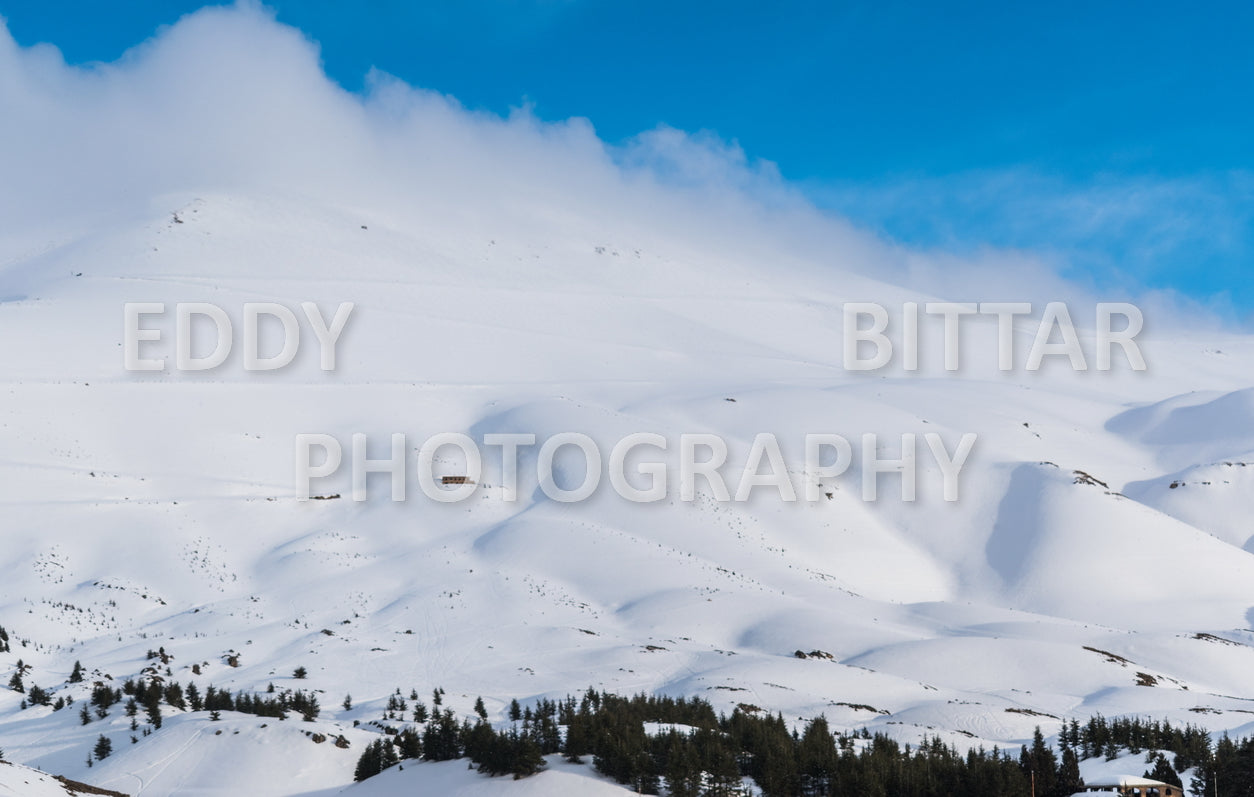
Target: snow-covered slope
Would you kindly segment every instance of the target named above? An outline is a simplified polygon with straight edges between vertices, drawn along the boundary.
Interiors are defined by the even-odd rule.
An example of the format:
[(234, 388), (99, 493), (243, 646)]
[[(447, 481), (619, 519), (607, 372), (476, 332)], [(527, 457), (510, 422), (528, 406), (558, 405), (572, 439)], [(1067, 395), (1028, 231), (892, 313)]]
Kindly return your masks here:
[(109, 790), (101, 790), (97, 789), (93, 792), (87, 792), (83, 787), (95, 788), (85, 784), (56, 778), (46, 773), (6, 761), (0, 761), (0, 794), (10, 797), (73, 797), (86, 793), (104, 793), (117, 794)]
[[(236, 689), (317, 689), (324, 712), (315, 724), (179, 715), (132, 745), (125, 718), (80, 725), (75, 709), (21, 708), (22, 694), (0, 690), (0, 746), (12, 760), (86, 780), (85, 755), (103, 732), (116, 753), (90, 770), (92, 782), (153, 797), (212, 787), (261, 794), (328, 794), (349, 784), (357, 754), (393, 690), (446, 688), (448, 705), (465, 714), (480, 694), (496, 720), (509, 702), (596, 688), (703, 696), (723, 710), (742, 704), (915, 738), (932, 732), (958, 744), (1018, 742), (1063, 717), (1134, 712), (1237, 729), (1250, 709), (1254, 575), (1248, 462), (1254, 461), (1251, 337), (1158, 324), (1142, 337), (1149, 371), (997, 370), (995, 319), (971, 320), (962, 370), (942, 371), (940, 327), (928, 327), (918, 372), (849, 373), (841, 365), (841, 304), (1033, 299), (911, 278), (926, 260), (800, 211), (703, 205), (706, 194), (670, 192), (593, 157), (622, 196), (593, 206), (579, 187), (554, 194), (526, 164), (484, 187), (448, 179), (437, 164), (398, 160), (396, 179), (326, 178), (311, 164), (307, 183), (190, 175), (177, 189), (151, 182), (119, 204), (0, 230), (0, 525), (0, 622), (12, 638), (0, 674), (28, 665), (25, 681), (85, 700), (92, 681), (114, 684), (141, 671), (158, 645), (171, 656), (169, 679)], [(347, 468), (316, 486), (336, 499), (300, 502), (292, 476), (294, 435), (367, 433), (379, 458), (392, 432), (406, 433), (409, 456), (431, 433), (587, 433), (606, 451), (628, 432), (657, 432), (671, 440), (672, 495), (657, 504), (627, 503), (605, 485), (591, 500), (566, 505), (546, 498), (534, 482), (535, 448), (522, 452), (520, 500), (502, 500), (500, 458), (489, 454), (474, 498), (451, 505), (427, 500), (411, 481), (407, 502), (388, 502), (386, 477), (371, 477), (369, 501), (353, 502)], [(806, 433), (884, 434), (891, 455), (903, 433), (979, 434), (955, 503), (941, 501), (939, 472), (922, 449), (918, 502), (897, 500), (898, 476), (881, 476), (880, 501), (864, 502), (856, 464), (815, 502), (784, 503), (762, 491), (746, 502), (680, 501), (673, 474), (679, 434), (712, 431), (728, 441), (733, 486), (755, 433), (775, 432), (791, 469), (801, 474)], [(307, 325), (297, 361), (281, 372), (245, 373), (237, 354), (219, 371), (132, 373), (123, 370), (122, 305), (139, 302), (215, 302), (239, 321), (243, 302), (356, 304), (334, 373), (321, 372)], [(451, 764), (429, 767), (465, 793), (555, 793), (583, 774), (558, 767), (526, 786), (482, 785)], [(466, 145), (504, 162), (513, 128), (503, 123)], [(587, 145), (578, 130), (525, 132), (556, 152)], [(1037, 328), (1025, 317), (1014, 332), (1021, 359)], [(87, 684), (65, 685), (76, 659), (89, 669)], [(349, 750), (314, 742), (307, 732), (349, 739)], [(425, 121), (470, 126), (454, 109)], [(439, 176), (439, 192), (406, 170)], [(581, 781), (571, 792), (619, 791)], [(371, 783), (345, 793), (387, 794)], [(170, 316), (150, 324), (175, 334)]]
[[(54, 686), (79, 659), (102, 677), (133, 675), (158, 643), (174, 656), (173, 678), (258, 690), (270, 683), (325, 690), (326, 715), (341, 723), (374, 716), (393, 689), (446, 687), (461, 712), (480, 694), (499, 712), (505, 700), (597, 688), (699, 694), (726, 708), (743, 703), (917, 735), (929, 728), (1012, 742), (1049, 717), (1135, 710), (1224, 725), (1225, 711), (1245, 708), (1254, 649), (1244, 614), (1254, 605), (1254, 562), (1237, 533), (1250, 494), (1234, 488), (1223, 505), (1171, 489), (1172, 505), (1141, 499), (1157, 480), (1178, 479), (1187, 437), (1160, 431), (1173, 418), (1136, 420), (1135, 396), (1169, 395), (1184, 378), (1215, 387), (1216, 375), (1191, 370), (1207, 341), (1150, 341), (1153, 371), (1142, 377), (1088, 374), (857, 377), (839, 369), (835, 319), (841, 299), (788, 274), (721, 279), (715, 265), (679, 259), (666, 240), (642, 240), (630, 283), (594, 245), (514, 269), (558, 230), (478, 242), (468, 234), (383, 224), (365, 212), (301, 206), (276, 198), (202, 197), (133, 227), (92, 234), (81, 277), (50, 276), (28, 297), (0, 309), (6, 337), (38, 342), (12, 351), (5, 378), (3, 619), (35, 684)], [(291, 472), (294, 434), (367, 432), (379, 452), (393, 431), (409, 434), (411, 450), (433, 432), (586, 432), (604, 446), (640, 429), (668, 435), (711, 430), (729, 439), (735, 464), (757, 431), (776, 432), (794, 468), (807, 431), (979, 433), (958, 503), (944, 503), (923, 470), (918, 503), (901, 503), (886, 477), (879, 502), (863, 502), (856, 473), (843, 475), (820, 502), (787, 504), (764, 494), (744, 504), (699, 498), (634, 505), (606, 489), (581, 504), (557, 504), (525, 482), (535, 454), (523, 454), (521, 500), (501, 500), (498, 464), (487, 456), (484, 483), (471, 501), (444, 506), (417, 492), (394, 504), (376, 476), (368, 502), (351, 502), (347, 476), (329, 477), (317, 490), (343, 499), (297, 502)], [(277, 374), (128, 374), (119, 366), (123, 301), (207, 299), (229, 309), (253, 299), (358, 303), (335, 374), (298, 366)], [(20, 695), (0, 693), (0, 739), (17, 759), (73, 776), (99, 729), (52, 731), (76, 718), (15, 711)], [(183, 741), (212, 732), (203, 715), (139, 741), (144, 758), (115, 757), (93, 772), (118, 789), (142, 781), (150, 793), (179, 793), (148, 761), (177, 758), (180, 774), (214, 766), (209, 745)], [(309, 786), (344, 781), (352, 768), (309, 744)], [(1243, 428), (1239, 400), (1210, 410), (1215, 422)], [(272, 731), (242, 745), (256, 755), (281, 738)], [(459, 247), (484, 254), (438, 261), (431, 252)], [(793, 651), (825, 650), (835, 658), (798, 660)], [(341, 691), (354, 693), (353, 712), (337, 711)], [(325, 263), (353, 260), (352, 279)], [(1237, 337), (1224, 346), (1233, 358), (1249, 344)], [(307, 685), (290, 680), (295, 666), (309, 668)]]

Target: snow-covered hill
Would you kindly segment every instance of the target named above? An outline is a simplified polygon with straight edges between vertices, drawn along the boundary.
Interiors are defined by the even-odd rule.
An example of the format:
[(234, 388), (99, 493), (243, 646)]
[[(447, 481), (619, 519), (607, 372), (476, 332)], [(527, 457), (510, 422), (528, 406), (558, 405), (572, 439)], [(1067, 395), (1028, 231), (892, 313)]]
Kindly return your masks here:
[(73, 797), (87, 793), (118, 795), (118, 793), (107, 790), (96, 789), (88, 784), (60, 779), (43, 772), (5, 761), (0, 761), (0, 794), (13, 797)]
[[(128, 65), (85, 78), (0, 39), (3, 107), (55, 109), (91, 87), (105, 97), (159, 75), (195, 93), (226, 79), (209, 55), (179, 49), (216, 25), (292, 51), (293, 71), (275, 74), (240, 56), (266, 91), (292, 90), (314, 120), (343, 119), (345, 140), (376, 147), (328, 161), (337, 132), (294, 133), (307, 159), (266, 144), (274, 171), (211, 167), (244, 157), (221, 143), (245, 132), (196, 129), (197, 108), (152, 114), (150, 135), (171, 131), (196, 168), (154, 163), (126, 136), (103, 129), (103, 141), (151, 166), (109, 202), (28, 207), (23, 223), (0, 228), (0, 527), (0, 622), (12, 638), (0, 674), (27, 664), (26, 681), (84, 701), (94, 680), (114, 685), (140, 672), (157, 646), (171, 655), (169, 679), (234, 689), (305, 688), (320, 693), (324, 713), (314, 724), (180, 714), (134, 744), (124, 717), (80, 725), (76, 709), (20, 708), (24, 695), (0, 689), (0, 746), (11, 760), (148, 797), (217, 788), (257, 794), (330, 794), (350, 784), (355, 758), (392, 691), (443, 689), (461, 714), (481, 695), (496, 720), (509, 702), (596, 688), (703, 696), (723, 710), (742, 704), (915, 739), (932, 732), (958, 744), (1017, 743), (1064, 717), (1135, 712), (1236, 731), (1246, 727), (1254, 693), (1254, 586), (1251, 392), (1254, 340), (1147, 311), (1146, 371), (997, 370), (995, 319), (970, 320), (961, 370), (943, 371), (939, 320), (925, 330), (920, 371), (849, 372), (842, 367), (842, 303), (1031, 300), (1038, 311), (1015, 326), (1022, 359), (1047, 298), (1041, 283), (981, 281), (987, 263), (960, 264), (878, 242), (787, 198), (763, 208), (735, 185), (672, 186), (654, 172), (628, 170), (581, 125), (489, 120), (387, 84), (364, 106), (330, 86), (292, 35), (246, 9), (202, 14), (175, 27)], [(406, 433), (408, 456), (435, 432), (558, 434), (588, 434), (605, 450), (633, 431), (665, 435), (674, 479), (679, 435), (707, 431), (728, 440), (733, 484), (757, 432), (774, 432), (799, 477), (806, 433), (883, 434), (894, 457), (902, 433), (979, 434), (955, 503), (941, 500), (940, 472), (922, 449), (918, 502), (898, 500), (898, 476), (881, 475), (880, 500), (864, 502), (857, 467), (825, 485), (821, 501), (785, 503), (762, 491), (745, 503), (698, 497), (631, 504), (605, 486), (587, 502), (553, 502), (535, 485), (535, 448), (522, 452), (520, 500), (502, 500), (500, 456), (489, 456), (473, 499), (446, 505), (426, 499), (412, 481), (406, 502), (390, 503), (386, 476), (371, 477), (369, 501), (353, 502), (347, 468), (316, 486), (329, 500), (299, 502), (291, 468), (296, 434), (370, 435), (372, 457), (383, 457), (392, 432)], [(218, 371), (135, 373), (123, 369), (123, 304), (165, 301), (165, 356), (173, 357), (174, 303), (215, 302), (239, 323), (244, 302), (356, 304), (332, 372), (321, 372), (308, 326), (295, 363), (276, 373), (245, 373), (237, 353)], [(423, 770), (438, 793), (619, 793), (564, 765), (522, 786), (462, 784), (464, 764), (411, 767), (344, 793), (375, 795)], [(6, 163), (38, 150), (30, 115), (7, 139)], [(100, 733), (113, 738), (115, 754), (87, 771), (84, 759)], [(85, 193), (96, 202), (115, 165), (101, 162)], [(1072, 310), (1091, 327), (1091, 300), (1077, 289)], [(310, 733), (348, 738), (349, 750), (311, 741)], [(89, 670), (87, 683), (65, 684), (76, 659)]]

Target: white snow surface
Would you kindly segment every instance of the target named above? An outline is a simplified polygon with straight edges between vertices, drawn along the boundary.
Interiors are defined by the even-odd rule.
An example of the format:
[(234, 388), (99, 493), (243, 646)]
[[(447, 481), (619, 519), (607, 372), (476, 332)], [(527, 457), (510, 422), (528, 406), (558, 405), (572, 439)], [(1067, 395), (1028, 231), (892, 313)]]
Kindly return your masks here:
[(43, 772), (6, 761), (0, 761), (0, 795), (7, 797), (71, 797), (82, 792), (71, 791), (66, 784)]
[[(392, 690), (446, 688), (450, 705), (465, 713), (480, 694), (498, 720), (508, 702), (595, 688), (704, 696), (726, 711), (740, 703), (913, 737), (936, 732), (958, 743), (1015, 743), (1062, 717), (1135, 712), (1229, 729), (1244, 724), (1253, 654), (1254, 559), (1248, 550), (1248, 400), (1240, 381), (1254, 353), (1246, 337), (1203, 335), (1145, 339), (1148, 373), (999, 372), (978, 362), (957, 373), (858, 375), (840, 368), (838, 319), (845, 281), (789, 271), (756, 273), (751, 262), (706, 263), (665, 238), (634, 237), (598, 253), (595, 235), (581, 241), (534, 229), (486, 239), (359, 210), (301, 205), (278, 198), (210, 196), (173, 203), (146, 220), (93, 232), (67, 251), (54, 250), (26, 298), (0, 304), (0, 329), (7, 341), (0, 492), (5, 532), (0, 614), (15, 643), (2, 661), (33, 666), (25, 681), (86, 698), (86, 687), (63, 686), (75, 659), (100, 681), (135, 675), (158, 645), (174, 656), (172, 678), (234, 689), (316, 688), (336, 734), (378, 714)], [(346, 467), (314, 490), (340, 499), (299, 502), (291, 474), (295, 433), (368, 434), (377, 457), (393, 432), (407, 433), (410, 456), (427, 436), (439, 432), (586, 432), (606, 451), (627, 432), (658, 431), (671, 439), (672, 495), (657, 504), (628, 503), (605, 486), (588, 502), (560, 504), (534, 486), (535, 449), (523, 453), (521, 499), (501, 500), (499, 458), (485, 448), (485, 473), (473, 499), (449, 505), (428, 500), (411, 480), (406, 502), (389, 502), (387, 477), (371, 477), (369, 501), (352, 502)], [(894, 477), (882, 477), (880, 501), (863, 502), (856, 468), (825, 487), (832, 498), (788, 504), (763, 491), (747, 502), (681, 501), (673, 485), (678, 434), (709, 431), (729, 439), (732, 489), (754, 433), (774, 431), (797, 473), (806, 432), (940, 432), (951, 446), (964, 431), (980, 434), (955, 503), (942, 502), (934, 464), (920, 471), (920, 501), (901, 502)], [(283, 372), (125, 373), (120, 358), (123, 302), (212, 300), (237, 316), (244, 301), (357, 303), (333, 374), (304, 358)], [(262, 751), (276, 745), (293, 773), (268, 793), (288, 795), (347, 783), (357, 754), (310, 744), (294, 727), (244, 727), (219, 740), (204, 715), (185, 716), (130, 749), (128, 729), (109, 726), (119, 753), (90, 772), (104, 787), (177, 795), (216, 765), (212, 744), (239, 744), (245, 755), (229, 776), (248, 779), (275, 765)], [(0, 740), (12, 759), (77, 778), (100, 727), (42, 707), (19, 711), (20, 694), (0, 692)], [(908, 290), (881, 284), (875, 297), (887, 303), (911, 297)]]

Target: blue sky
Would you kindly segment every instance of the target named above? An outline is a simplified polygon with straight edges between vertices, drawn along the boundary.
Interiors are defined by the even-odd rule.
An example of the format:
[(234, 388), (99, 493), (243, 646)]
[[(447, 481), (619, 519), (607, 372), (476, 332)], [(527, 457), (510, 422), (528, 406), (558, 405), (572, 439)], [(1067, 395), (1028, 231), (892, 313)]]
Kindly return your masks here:
[[(1254, 281), (1247, 276), (1254, 244), (1254, 64), (1249, 50), (1254, 4), (922, 2), (814, 3), (759, 3), (577, 0), (466, 0), (451, 2), (273, 0), (277, 17), (320, 43), (326, 71), (346, 88), (359, 91), (371, 66), (455, 97), (466, 106), (501, 113), (526, 102), (544, 119), (586, 116), (606, 141), (617, 142), (662, 123), (688, 131), (709, 130), (740, 145), (751, 159), (766, 159), (817, 202), (897, 240), (961, 251), (989, 245), (1041, 251), (1069, 273), (1115, 287), (1127, 280), (1204, 299), (1225, 293), (1240, 317), (1254, 313)], [(0, 10), (19, 43), (52, 42), (71, 63), (111, 60), (201, 3), (172, 0), (110, 3), (0, 0)]]

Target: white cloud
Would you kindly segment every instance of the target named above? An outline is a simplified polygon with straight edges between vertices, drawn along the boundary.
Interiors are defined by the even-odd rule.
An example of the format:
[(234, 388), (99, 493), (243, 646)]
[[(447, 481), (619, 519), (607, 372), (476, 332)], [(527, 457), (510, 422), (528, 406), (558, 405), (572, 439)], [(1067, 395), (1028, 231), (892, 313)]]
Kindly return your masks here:
[[(958, 257), (910, 249), (882, 239), (834, 214), (818, 210), (769, 163), (750, 160), (738, 146), (707, 133), (691, 134), (665, 127), (644, 132), (619, 147), (604, 143), (587, 120), (541, 121), (525, 106), (504, 117), (463, 109), (455, 100), (375, 72), (361, 95), (340, 89), (321, 69), (318, 46), (252, 2), (233, 7), (204, 9), (181, 19), (112, 63), (68, 67), (53, 46), (20, 47), (0, 26), (0, 213), (10, 230), (72, 224), (75, 219), (114, 213), (151, 212), (150, 200), (174, 192), (249, 191), (302, 196), (362, 206), (397, 205), (420, 207), (426, 214), (455, 213), (525, 222), (529, 215), (612, 223), (623, 230), (650, 229), (686, 235), (711, 257), (727, 252), (759, 258), (765, 268), (801, 263), (821, 277), (825, 269), (857, 271), (959, 299), (1086, 296), (1086, 289), (1058, 276), (1057, 265), (1028, 251), (985, 248)], [(1094, 224), (1101, 208), (1054, 208)], [(887, 203), (905, 200), (888, 190), (848, 200)], [(1018, 210), (1002, 214), (1013, 223)]]

